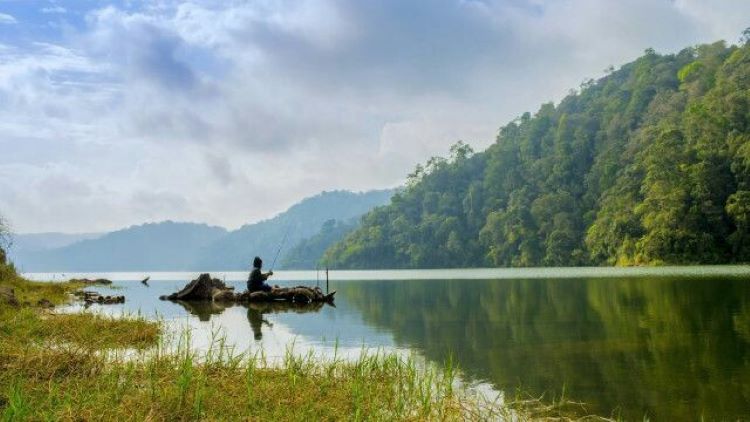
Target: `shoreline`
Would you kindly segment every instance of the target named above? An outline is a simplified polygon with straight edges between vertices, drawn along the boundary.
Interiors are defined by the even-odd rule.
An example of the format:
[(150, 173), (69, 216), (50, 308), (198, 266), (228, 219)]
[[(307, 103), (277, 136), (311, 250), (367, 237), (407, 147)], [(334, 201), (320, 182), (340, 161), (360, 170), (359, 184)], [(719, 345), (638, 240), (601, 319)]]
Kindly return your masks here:
[[(252, 418), (267, 420), (336, 419), (452, 420), (513, 418), (528, 420), (553, 416), (572, 416), (576, 405), (563, 401), (549, 405), (525, 398), (504, 404), (485, 400), (457, 382), (458, 369), (448, 362), (443, 365), (421, 364), (413, 358), (390, 353), (364, 353), (354, 361), (328, 360), (311, 354), (299, 356), (289, 351), (279, 365), (272, 365), (260, 354), (234, 354), (218, 337), (208, 350), (201, 352), (190, 349), (189, 332), (182, 333), (177, 349), (166, 348), (164, 324), (136, 316), (114, 317), (91, 313), (59, 313), (34, 306), (0, 305), (0, 392), (0, 414), (9, 419), (118, 419), (185, 420)], [(75, 283), (45, 283), (28, 281), (15, 274), (11, 279), (4, 273), (0, 285), (13, 287), (20, 301), (31, 303), (42, 296), (57, 306), (70, 303), (72, 293), (84, 287)], [(124, 358), (126, 350), (136, 350), (135, 357)]]
[[(703, 277), (707, 276), (726, 277), (750, 277), (750, 265), (687, 265), (683, 266), (574, 267), (551, 267), (428, 269), (351, 270), (329, 270), (329, 278), (331, 282), (382, 280), (443, 280), (528, 279), (561, 278), (602, 278), (659, 277)], [(248, 271), (133, 271), (131, 272), (34, 272), (22, 273), (22, 276), (34, 281), (55, 281), (63, 275), (65, 280), (72, 278), (88, 278), (102, 277), (117, 281), (131, 281), (140, 280), (147, 274), (152, 281), (159, 281), (179, 279), (189, 281), (200, 273), (209, 272), (219, 278), (234, 282), (247, 280)], [(325, 275), (324, 270), (318, 273), (314, 270), (279, 270), (274, 273), (277, 280), (318, 282), (325, 283)]]

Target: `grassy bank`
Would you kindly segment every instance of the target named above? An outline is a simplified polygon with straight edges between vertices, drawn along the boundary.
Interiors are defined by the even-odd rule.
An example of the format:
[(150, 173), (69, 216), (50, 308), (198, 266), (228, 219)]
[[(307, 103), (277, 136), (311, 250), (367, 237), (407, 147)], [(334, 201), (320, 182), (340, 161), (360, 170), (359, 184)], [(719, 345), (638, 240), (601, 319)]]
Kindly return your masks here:
[(29, 302), (26, 306), (0, 305), (0, 414), (4, 420), (389, 420), (471, 420), (516, 418), (522, 420), (565, 415), (565, 405), (544, 406), (537, 401), (518, 401), (513, 404), (489, 403), (456, 386), (455, 369), (449, 363), (442, 367), (421, 365), (417, 359), (390, 354), (362, 354), (358, 360), (319, 359), (312, 355), (301, 357), (289, 351), (283, 361), (270, 364), (262, 354), (235, 354), (218, 338), (207, 352), (196, 352), (190, 345), (189, 332), (183, 333), (176, 347), (167, 347), (162, 324), (137, 317), (113, 318), (90, 313), (64, 315), (33, 306), (40, 298), (62, 305), (79, 286), (74, 283), (32, 283), (12, 274), (4, 273), (0, 286), (12, 287), (21, 302)]
[(5, 420), (89, 420), (93, 419), (118, 420), (241, 420), (249, 418), (260, 420), (327, 420), (398, 419), (407, 420), (462, 419), (480, 411), (489, 417), (490, 411), (461, 400), (453, 390), (453, 374), (452, 370), (420, 369), (415, 360), (392, 355), (364, 354), (355, 362), (331, 360), (323, 362), (311, 356), (300, 357), (290, 352), (280, 364), (271, 365), (262, 355), (234, 355), (218, 340), (208, 352), (199, 353), (191, 349), (185, 334), (177, 350), (165, 348), (166, 343), (155, 339), (158, 334), (152, 323), (138, 319), (113, 319), (90, 314), (74, 315), (48, 314), (30, 308), (9, 312), (5, 308), (0, 319), (0, 412)]

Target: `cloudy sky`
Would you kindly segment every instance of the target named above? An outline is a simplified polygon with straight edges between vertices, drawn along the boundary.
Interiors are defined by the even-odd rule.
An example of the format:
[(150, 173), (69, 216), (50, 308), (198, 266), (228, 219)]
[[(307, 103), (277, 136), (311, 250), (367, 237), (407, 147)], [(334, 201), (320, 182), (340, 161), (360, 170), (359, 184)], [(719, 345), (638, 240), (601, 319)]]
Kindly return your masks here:
[(386, 0), (192, 1), (0, 0), (0, 212), (17, 232), (93, 232), (164, 219), (204, 222), (232, 228), (273, 215), (304, 197), (332, 189), (365, 190), (399, 185), (416, 164), (433, 155), (445, 155), (453, 142), (463, 139), (479, 150), (491, 143), (499, 126), (547, 101), (557, 101), (587, 78), (601, 76), (605, 67), (627, 63), (651, 46), (660, 52), (673, 52), (689, 45), (723, 39), (733, 43), (750, 23), (750, 0)]

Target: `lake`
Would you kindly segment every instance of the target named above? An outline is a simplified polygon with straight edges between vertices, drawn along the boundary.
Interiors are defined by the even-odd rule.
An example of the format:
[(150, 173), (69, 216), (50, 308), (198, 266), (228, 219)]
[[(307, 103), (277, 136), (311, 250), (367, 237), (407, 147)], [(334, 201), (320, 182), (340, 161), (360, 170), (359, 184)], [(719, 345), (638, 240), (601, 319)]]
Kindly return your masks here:
[[(162, 318), (177, 330), (181, 326), (190, 326), (195, 347), (204, 347), (218, 331), (239, 351), (256, 351), (262, 348), (269, 357), (282, 356), (292, 344), (295, 352), (357, 357), (364, 347), (414, 354), (439, 364), (450, 357), (461, 367), (467, 382), (488, 386), (496, 391), (514, 394), (517, 389), (548, 398), (561, 396), (587, 404), (586, 411), (604, 416), (619, 415), (627, 419), (676, 420), (733, 420), (750, 418), (750, 267), (720, 267), (434, 270), (394, 271), (331, 271), (330, 290), (337, 290), (335, 306), (302, 307), (262, 304), (246, 306), (194, 305), (159, 301), (157, 296), (178, 290), (198, 273), (131, 273), (85, 274), (115, 279), (113, 288), (94, 288), (99, 292), (126, 295), (126, 304), (91, 307), (108, 313), (139, 312), (151, 318)], [(325, 291), (324, 273), (278, 271), (273, 281), (280, 285), (321, 285)], [(211, 273), (241, 291), (248, 273)], [(26, 274), (33, 279), (62, 279), (79, 275)], [(139, 282), (146, 274), (152, 277), (148, 288)]]

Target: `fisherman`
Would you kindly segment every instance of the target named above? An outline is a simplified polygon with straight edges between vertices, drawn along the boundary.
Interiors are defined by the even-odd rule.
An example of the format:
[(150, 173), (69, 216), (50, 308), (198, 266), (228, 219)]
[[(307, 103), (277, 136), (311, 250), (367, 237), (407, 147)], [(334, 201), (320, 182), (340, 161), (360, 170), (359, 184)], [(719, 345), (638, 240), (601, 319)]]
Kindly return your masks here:
[(261, 272), (262, 262), (261, 258), (256, 256), (253, 261), (253, 269), (250, 274), (247, 284), (249, 292), (262, 291), (270, 292), (273, 288), (265, 282), (269, 277), (273, 275), (273, 271), (269, 271), (269, 272), (265, 274)]

